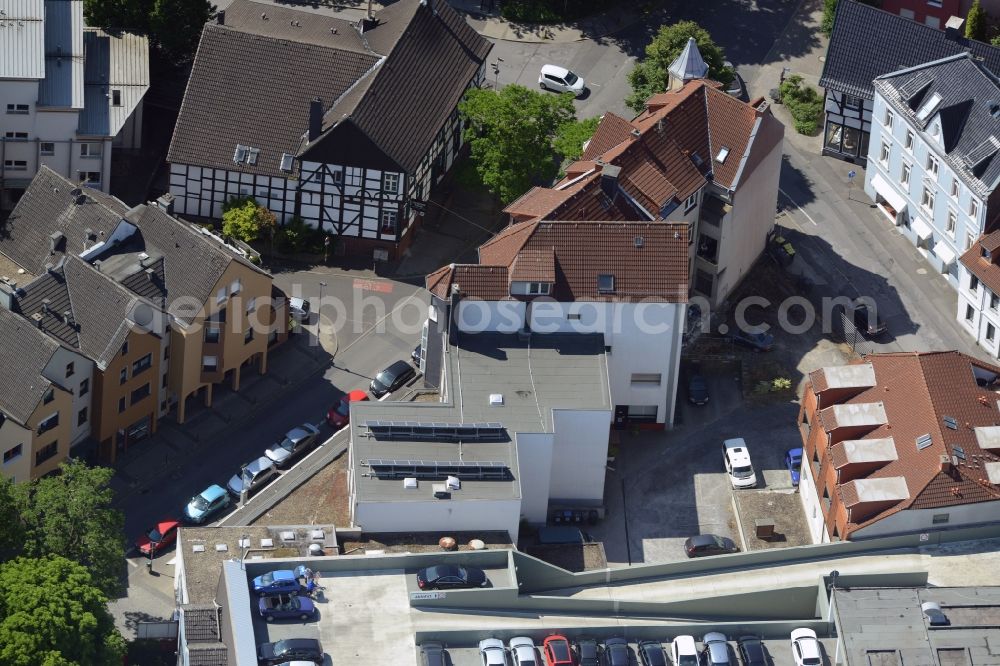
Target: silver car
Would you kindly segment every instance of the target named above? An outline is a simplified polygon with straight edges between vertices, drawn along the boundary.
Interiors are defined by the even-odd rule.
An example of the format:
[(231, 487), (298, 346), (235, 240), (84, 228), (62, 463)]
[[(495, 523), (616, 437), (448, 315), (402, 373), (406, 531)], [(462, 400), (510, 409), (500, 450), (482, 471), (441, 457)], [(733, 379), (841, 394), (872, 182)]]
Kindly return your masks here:
[(504, 645), (501, 640), (494, 638), (488, 638), (480, 641), (479, 646), (482, 666), (506, 666), (506, 653)]
[(719, 632), (710, 632), (705, 634), (703, 638), (704, 650), (703, 654), (704, 656), (703, 663), (707, 666), (731, 666), (731, 664), (726, 636)]
[(509, 639), (509, 647), (513, 666), (538, 666), (537, 654), (535, 647), (531, 638), (522, 636)]
[(278, 467), (283, 467), (299, 456), (312, 449), (317, 442), (319, 431), (314, 425), (306, 423), (288, 431), (283, 439), (269, 447), (265, 452), (266, 457), (272, 461)]
[(311, 315), (311, 307), (309, 301), (298, 297), (293, 297), (288, 299), (289, 314), (296, 322), (309, 322)]
[(242, 467), (237, 473), (232, 476), (227, 485), (229, 492), (238, 497), (242, 494), (244, 487), (244, 481), (246, 481), (248, 495), (251, 494), (271, 481), (277, 472), (273, 461), (264, 455)]

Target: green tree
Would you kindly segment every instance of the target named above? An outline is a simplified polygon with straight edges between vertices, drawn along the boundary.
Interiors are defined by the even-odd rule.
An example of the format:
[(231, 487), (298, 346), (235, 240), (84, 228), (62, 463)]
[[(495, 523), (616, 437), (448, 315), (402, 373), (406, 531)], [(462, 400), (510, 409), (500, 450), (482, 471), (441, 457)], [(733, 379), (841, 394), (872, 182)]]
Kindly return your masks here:
[(70, 460), (61, 465), (59, 474), (14, 486), (14, 493), (24, 530), (23, 555), (36, 558), (54, 554), (68, 558), (86, 567), (95, 585), (108, 597), (115, 597), (121, 590), (121, 572), (125, 547), (123, 514), (111, 506), (113, 492), (108, 485), (113, 475), (113, 470), (100, 467), (89, 467), (83, 462)]
[(145, 35), (149, 33), (149, 18), (153, 5), (153, 0), (84, 0), (84, 14), (87, 25), (98, 27), (112, 31), (123, 31)]
[(154, 0), (149, 19), (149, 30), (150, 36), (168, 62), (185, 63), (194, 58), (204, 26), (218, 9), (206, 0)]
[(823, 13), (821, 24), (821, 29), (824, 35), (828, 37), (831, 35), (833, 27), (838, 0), (824, 0)]
[(223, 235), (250, 243), (260, 238), (269, 236), (276, 225), (276, 219), (273, 213), (266, 208), (259, 205), (253, 197), (233, 197), (223, 205), (222, 227)]
[(781, 101), (792, 114), (796, 131), (801, 134), (808, 135), (814, 135), (818, 132), (823, 111), (823, 99), (815, 88), (805, 84), (801, 76), (796, 74), (787, 77), (780, 87)]
[(483, 89), (471, 89), (459, 105), (459, 110), (465, 122), (464, 138), (470, 144), (470, 154), (480, 181), (506, 205), (537, 183), (549, 183), (555, 176), (559, 168), (553, 156), (552, 142), (558, 128), (575, 118), (572, 96), (567, 93), (561, 95), (543, 94), (519, 85), (509, 85), (498, 91)]
[(24, 540), (23, 527), (20, 517), (14, 481), (6, 478), (0, 478), (0, 561), (11, 558), (19, 552)]
[(93, 582), (87, 568), (58, 555), (49, 555), (43, 558), (20, 558), (0, 564), (0, 663), (11, 666), (68, 666), (72, 665), (119, 666), (125, 649), (125, 642), (106, 607), (107, 598)]
[(967, 14), (965, 26), (965, 37), (971, 39), (982, 41), (986, 39), (988, 24), (988, 16), (986, 12), (982, 7), (979, 0), (974, 1)]
[(725, 58), (723, 50), (715, 44), (708, 32), (693, 21), (681, 21), (675, 24), (661, 26), (656, 36), (645, 48), (645, 56), (627, 76), (633, 92), (626, 98), (626, 104), (637, 113), (643, 111), (646, 100), (652, 95), (666, 91), (669, 83), (669, 67), (681, 53), (691, 37), (695, 39), (700, 52), (709, 69), (708, 78), (727, 84), (733, 80), (734, 72), (724, 64)]
[(557, 130), (553, 144), (556, 152), (566, 160), (575, 161), (582, 155), (584, 143), (592, 137), (600, 121), (600, 116), (592, 118), (564, 123)]

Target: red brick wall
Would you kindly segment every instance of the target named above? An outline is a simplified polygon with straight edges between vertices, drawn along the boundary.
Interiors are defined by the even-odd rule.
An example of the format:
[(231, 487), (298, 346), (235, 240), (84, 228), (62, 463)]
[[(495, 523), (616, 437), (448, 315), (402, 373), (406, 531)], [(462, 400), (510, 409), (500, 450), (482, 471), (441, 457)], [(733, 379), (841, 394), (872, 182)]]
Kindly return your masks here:
[(936, 17), (939, 21), (939, 27), (943, 30), (948, 19), (954, 15), (964, 16), (960, 0), (941, 0), (941, 7), (934, 7), (926, 0), (883, 0), (882, 5), (883, 9), (893, 14), (902, 15), (901, 10), (905, 9), (912, 10), (914, 14), (913, 20), (925, 24), (927, 16)]

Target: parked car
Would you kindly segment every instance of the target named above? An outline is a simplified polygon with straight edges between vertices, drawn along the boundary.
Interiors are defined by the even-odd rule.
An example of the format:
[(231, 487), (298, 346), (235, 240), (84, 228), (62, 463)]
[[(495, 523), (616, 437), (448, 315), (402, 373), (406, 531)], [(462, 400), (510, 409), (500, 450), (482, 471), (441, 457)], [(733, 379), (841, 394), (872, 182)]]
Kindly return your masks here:
[(286, 594), (297, 595), (301, 590), (301, 584), (299, 578), (293, 570), (274, 570), (256, 577), (252, 581), (252, 591), (261, 597), (265, 596), (281, 594)]
[(512, 666), (538, 666), (535, 647), (531, 638), (522, 636), (520, 637), (514, 637), (509, 640), (508, 646), (510, 651)]
[(775, 234), (770, 237), (766, 247), (766, 251), (771, 258), (775, 260), (777, 264), (783, 268), (786, 268), (794, 262), (796, 252), (792, 243), (781, 234)]
[(573, 655), (568, 640), (563, 636), (558, 634), (549, 636), (543, 640), (543, 650), (547, 666), (573, 666), (574, 662)]
[(428, 642), (420, 645), (421, 655), (421, 666), (449, 666), (450, 660), (442, 644), (435, 642)]
[(792, 485), (795, 487), (799, 486), (802, 455), (803, 451), (802, 448), (795, 448), (787, 451), (785, 455), (785, 465), (789, 472)]
[(299, 619), (304, 621), (312, 619), (315, 615), (316, 609), (312, 600), (304, 596), (281, 595), (277, 596), (262, 596), (258, 602), (258, 608), (261, 616), (269, 622), (279, 619)]
[(230, 498), (226, 490), (220, 486), (213, 484), (190, 500), (183, 512), (186, 521), (195, 524), (203, 524), (213, 515), (229, 506)]
[(739, 549), (731, 539), (710, 534), (691, 536), (685, 540), (685, 552), (689, 558), (739, 552)]
[(317, 427), (307, 422), (288, 431), (282, 440), (269, 447), (265, 452), (266, 457), (272, 461), (276, 467), (283, 467), (313, 448), (317, 445), (319, 432)]
[(740, 656), (744, 666), (769, 666), (769, 661), (765, 650), (762, 641), (758, 638), (754, 636), (742, 636), (738, 641)]
[(181, 522), (174, 518), (168, 518), (158, 522), (158, 523), (150, 528), (142, 535), (136, 539), (135, 546), (140, 553), (147, 556), (152, 553), (154, 555), (176, 541), (177, 534), (177, 530)]
[(674, 666), (699, 666), (699, 661), (695, 641), (692, 635), (681, 635), (674, 638), (671, 644), (671, 659)]
[(887, 326), (885, 322), (878, 316), (877, 307), (869, 309), (868, 304), (859, 299), (855, 303), (852, 309), (852, 315), (854, 324), (857, 330), (864, 336), (868, 338), (876, 338), (886, 332)]
[(331, 407), (327, 414), (327, 423), (335, 429), (339, 429), (349, 424), (350, 416), (350, 404), (354, 402), (360, 402), (369, 400), (368, 394), (362, 390), (353, 390), (343, 396), (339, 402), (333, 407)]
[(667, 666), (666, 655), (660, 641), (646, 640), (638, 643), (638, 652), (643, 666)]
[(418, 586), (421, 590), (428, 589), (454, 589), (487, 587), (489, 582), (484, 570), (474, 567), (450, 565), (436, 565), (418, 571), (416, 577)]
[(405, 361), (400, 360), (394, 363), (383, 370), (372, 380), (370, 387), (370, 392), (375, 398), (379, 398), (400, 388), (414, 377), (416, 373), (415, 368)]
[(631, 660), (630, 650), (628, 646), (628, 642), (625, 638), (616, 637), (605, 640), (604, 644), (605, 666), (630, 666)]
[(774, 337), (766, 332), (761, 332), (753, 333), (744, 331), (737, 328), (735, 332), (731, 334), (732, 341), (757, 351), (769, 351), (773, 348), (774, 342)]
[(688, 383), (688, 398), (691, 403), (700, 406), (709, 403), (709, 392), (704, 377), (696, 374), (691, 376)]
[(290, 661), (310, 661), (320, 665), (326, 658), (319, 640), (314, 639), (296, 638), (261, 644), (259, 648), (259, 659), (261, 663), (271, 666)]
[(585, 80), (567, 69), (559, 66), (546, 64), (541, 69), (538, 80), (540, 88), (544, 90), (548, 90), (561, 93), (566, 92), (572, 93), (575, 97), (579, 97), (584, 94), (585, 88)]
[(277, 473), (274, 462), (266, 456), (262, 456), (242, 467), (232, 476), (227, 485), (230, 492), (236, 497), (240, 497), (246, 483), (248, 494), (252, 494), (271, 481)]
[(506, 666), (506, 652), (504, 644), (501, 640), (494, 638), (488, 638), (480, 641), (479, 646), (482, 666)]
[(790, 636), (793, 656), (796, 666), (820, 666), (822, 663), (822, 657), (819, 644), (814, 630), (807, 628), (799, 628), (792, 631)]
[(578, 666), (599, 666), (601, 658), (599, 645), (596, 640), (589, 638), (580, 638), (576, 644), (576, 650)]
[(419, 367), (422, 347), (421, 344), (418, 344), (411, 353), (411, 359), (415, 366)]
[(731, 61), (725, 61), (724, 66), (732, 71), (734, 75), (733, 79), (725, 88), (726, 93), (736, 98), (744, 101), (748, 101), (748, 96), (746, 87), (742, 78)]
[(704, 666), (731, 666), (729, 651), (727, 640), (725, 635), (719, 632), (709, 632), (704, 635), (703, 640), (704, 648), (703, 652), (704, 660), (703, 659)]
[(289, 314), (294, 321), (301, 322), (309, 322), (311, 315), (311, 307), (309, 301), (302, 298), (294, 297), (288, 299)]
[(744, 438), (734, 438), (723, 441), (722, 451), (724, 460), (724, 466), (729, 477), (733, 488), (740, 489), (757, 487), (757, 479)]

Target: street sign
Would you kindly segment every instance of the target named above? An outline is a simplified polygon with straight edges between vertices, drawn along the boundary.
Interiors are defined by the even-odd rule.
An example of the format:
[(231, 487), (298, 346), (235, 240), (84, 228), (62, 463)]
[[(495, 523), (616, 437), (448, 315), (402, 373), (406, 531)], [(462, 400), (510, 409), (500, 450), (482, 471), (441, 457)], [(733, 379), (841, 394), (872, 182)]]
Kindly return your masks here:
[(410, 592), (410, 601), (425, 600), (429, 600), (446, 599), (446, 592)]

